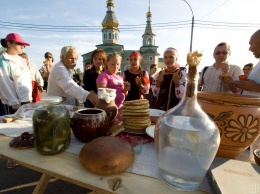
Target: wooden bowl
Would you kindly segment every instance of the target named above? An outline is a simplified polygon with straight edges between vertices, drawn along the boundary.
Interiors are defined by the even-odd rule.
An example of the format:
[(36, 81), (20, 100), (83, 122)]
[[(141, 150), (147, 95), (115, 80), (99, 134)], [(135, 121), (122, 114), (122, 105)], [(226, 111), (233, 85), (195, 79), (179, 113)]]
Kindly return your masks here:
[(260, 148), (258, 149), (256, 149), (253, 151), (254, 157), (256, 164), (258, 164), (260, 167)]
[(225, 93), (207, 92), (198, 92), (198, 102), (203, 110), (210, 116), (217, 125), (219, 129), (221, 140), (219, 148), (216, 156), (222, 157), (229, 158), (234, 158), (246, 149), (259, 136), (260, 130), (260, 97), (238, 94)]

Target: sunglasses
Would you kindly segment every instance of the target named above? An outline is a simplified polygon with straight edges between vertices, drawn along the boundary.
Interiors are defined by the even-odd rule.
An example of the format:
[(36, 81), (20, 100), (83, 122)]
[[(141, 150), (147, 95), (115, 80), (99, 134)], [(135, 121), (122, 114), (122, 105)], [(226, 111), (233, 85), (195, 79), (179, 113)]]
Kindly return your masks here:
[(252, 69), (248, 68), (244, 68), (243, 71), (250, 71)]
[(220, 52), (222, 51), (219, 51), (215, 52), (215, 55), (221, 55), (219, 54), (226, 55), (229, 53), (226, 51), (224, 51)]
[(45, 58), (52, 58), (52, 56), (48, 56)]

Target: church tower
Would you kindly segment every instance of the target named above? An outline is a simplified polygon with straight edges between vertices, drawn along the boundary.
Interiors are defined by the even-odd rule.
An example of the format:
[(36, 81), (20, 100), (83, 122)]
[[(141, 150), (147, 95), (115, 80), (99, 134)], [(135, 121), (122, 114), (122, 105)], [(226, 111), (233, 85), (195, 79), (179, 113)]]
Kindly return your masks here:
[(152, 31), (152, 24), (151, 26), (152, 20), (152, 14), (150, 10), (150, 0), (149, 1), (149, 6), (148, 11), (146, 15), (147, 18), (145, 31), (143, 35), (142, 36), (143, 40), (143, 44), (140, 48), (140, 52), (143, 57), (142, 65), (144, 69), (148, 70), (149, 72), (149, 66), (154, 63), (157, 64), (158, 64), (159, 55), (160, 55), (157, 51), (158, 46), (155, 46), (155, 35)]
[(106, 15), (102, 23), (102, 27), (103, 27), (102, 31), (102, 35), (103, 43), (113, 43), (118, 44), (119, 40), (119, 28), (118, 30), (119, 23), (114, 13), (114, 1), (112, 0), (108, 0), (107, 3), (107, 10)]
[(103, 44), (97, 45), (95, 46), (99, 49), (103, 49), (107, 54), (109, 53), (116, 52), (121, 54), (124, 50), (124, 46), (119, 44), (118, 45), (119, 39), (119, 34), (120, 32), (118, 27), (119, 25), (119, 23), (114, 13), (114, 1), (112, 0), (107, 0), (107, 9), (105, 17), (103, 20), (102, 25), (102, 36)]

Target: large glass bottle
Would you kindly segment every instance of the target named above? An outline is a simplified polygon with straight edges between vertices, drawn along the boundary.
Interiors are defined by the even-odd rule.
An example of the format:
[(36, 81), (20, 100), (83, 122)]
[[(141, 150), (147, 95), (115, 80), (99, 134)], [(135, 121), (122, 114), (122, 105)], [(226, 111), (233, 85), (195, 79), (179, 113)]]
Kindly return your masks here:
[(65, 150), (69, 146), (70, 142), (71, 135), (70, 130), (70, 116), (68, 110), (64, 106), (60, 104), (62, 100), (62, 97), (45, 97), (41, 99), (42, 105), (36, 109), (33, 118), (33, 124), (34, 140), (37, 151), (44, 155), (51, 155), (59, 153)]
[(158, 158), (158, 166), (160, 175), (165, 182), (175, 187), (179, 190), (188, 191), (197, 189), (210, 166), (215, 156), (219, 146), (220, 140), (219, 132), (217, 126), (200, 107), (197, 101), (197, 80), (198, 78), (197, 67), (191, 67), (186, 75), (186, 83), (184, 96), (179, 104), (165, 113), (158, 121), (155, 128), (155, 140)]

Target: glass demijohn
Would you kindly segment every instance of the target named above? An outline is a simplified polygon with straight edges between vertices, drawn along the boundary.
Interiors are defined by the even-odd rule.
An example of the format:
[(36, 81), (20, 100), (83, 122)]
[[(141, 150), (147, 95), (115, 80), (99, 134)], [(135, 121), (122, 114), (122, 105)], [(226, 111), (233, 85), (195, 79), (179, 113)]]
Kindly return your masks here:
[(184, 95), (180, 103), (160, 117), (156, 124), (155, 131), (155, 142), (157, 151), (159, 171), (161, 177), (166, 183), (173, 186), (179, 190), (188, 191), (197, 189), (202, 181), (214, 158), (218, 149), (220, 141), (220, 135), (217, 126), (200, 107), (197, 101), (197, 83), (198, 75), (196, 67), (191, 67), (186, 75), (186, 83)]

